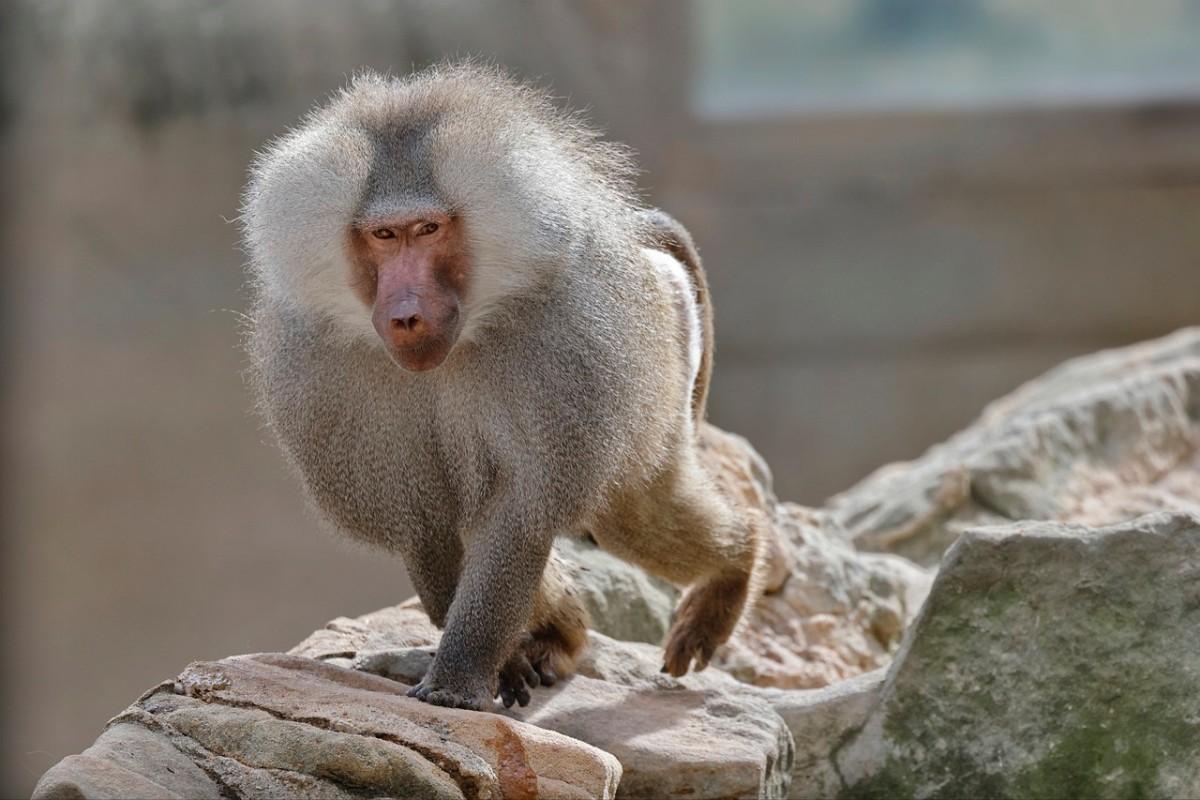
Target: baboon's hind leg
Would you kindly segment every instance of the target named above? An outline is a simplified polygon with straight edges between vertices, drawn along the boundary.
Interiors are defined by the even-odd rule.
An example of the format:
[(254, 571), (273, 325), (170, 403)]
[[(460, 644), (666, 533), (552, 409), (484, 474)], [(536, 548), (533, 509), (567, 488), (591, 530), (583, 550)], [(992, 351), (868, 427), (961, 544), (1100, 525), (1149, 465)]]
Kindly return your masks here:
[(717, 647), (729, 639), (759, 594), (761, 579), (761, 525), (758, 511), (747, 510), (742, 513), (734, 512), (734, 526), (743, 532), (745, 549), (737, 553), (738, 558), (701, 576), (688, 588), (676, 610), (674, 620), (664, 643), (664, 671), (676, 677), (684, 675), (693, 663), (697, 672), (706, 668)]
[(765, 536), (760, 511), (729, 502), (695, 463), (687, 463), (656, 481), (649, 491), (620, 505), (593, 532), (600, 546), (680, 586), (688, 586), (664, 643), (664, 671), (677, 677), (685, 674), (694, 662), (696, 671), (706, 668), (717, 647), (730, 637), (759, 592), (762, 580)]

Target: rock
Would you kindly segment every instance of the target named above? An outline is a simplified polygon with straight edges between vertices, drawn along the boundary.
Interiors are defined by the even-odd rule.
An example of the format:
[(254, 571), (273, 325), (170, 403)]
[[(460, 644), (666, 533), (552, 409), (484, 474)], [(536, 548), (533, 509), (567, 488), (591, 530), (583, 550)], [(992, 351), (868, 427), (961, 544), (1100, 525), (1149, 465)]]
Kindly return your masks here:
[(624, 773), (616, 795), (620, 798), (676, 797), (702, 798), (786, 798), (792, 770), (793, 744), (788, 728), (766, 702), (747, 696), (728, 695), (720, 691), (677, 688), (667, 691), (651, 686), (636, 688), (578, 675), (547, 690), (538, 690), (528, 707), (509, 712), (514, 717), (589, 743), (618, 757)]
[[(874, 706), (883, 683), (885, 670), (880, 669), (815, 690), (784, 690), (746, 685), (722, 670), (712, 668), (677, 679), (659, 672), (660, 656), (658, 648), (643, 644), (617, 641), (593, 632), (587, 650), (579, 665), (578, 674), (643, 690), (656, 689), (663, 693), (673, 693), (679, 689), (706, 690), (719, 693), (734, 703), (741, 703), (747, 713), (765, 703), (777, 714), (792, 735), (794, 750), (791, 784), (787, 797), (802, 799), (835, 796), (842, 787), (833, 758), (837, 746), (851, 733), (862, 727), (869, 710)], [(760, 710), (755, 716), (769, 716)]]
[(82, 755), (69, 757), (48, 771), (39, 782), (33, 793), (35, 798), (204, 798), (221, 798), (220, 786), (159, 732), (134, 723), (114, 722)]
[(395, 650), (371, 651), (360, 651), (346, 666), (353, 669), (378, 675), (414, 686), (424, 677), (436, 654), (436, 648), (431, 646), (406, 648)]
[[(661, 672), (661, 649), (650, 644), (619, 641), (593, 631), (575, 677), (532, 692), (533, 700), (526, 709), (495, 710), (509, 717), (559, 732), (609, 752), (621, 762), (623, 774), (617, 797), (685, 796), (693, 799), (735, 797), (781, 798), (787, 796), (792, 760), (792, 740), (788, 727), (754, 688), (715, 668), (676, 679)], [(353, 661), (384, 673), (396, 672), (396, 664), (424, 663), (429, 648), (417, 647), (390, 652), (359, 653)], [(719, 755), (711, 751), (714, 740), (726, 743)], [(345, 651), (342, 644), (331, 649)]]
[(1200, 510), (1200, 328), (1188, 328), (1160, 340), (1072, 360), (990, 405), (975, 425), (933, 448), (915, 462), (888, 465), (828, 502), (827, 508), (860, 548), (897, 552), (924, 564), (936, 564), (946, 547), (967, 527), (1029, 519), (1108, 524), (1160, 509)]
[(884, 670), (880, 669), (816, 690), (781, 690), (744, 684), (722, 670), (712, 668), (677, 679), (659, 672), (660, 656), (657, 648), (645, 644), (615, 641), (599, 634), (592, 634), (585, 654), (579, 665), (580, 675), (645, 690), (656, 689), (665, 695), (683, 689), (716, 691), (735, 704), (741, 704), (747, 717), (769, 717), (764, 711), (751, 712), (765, 703), (777, 714), (792, 735), (794, 751), (791, 784), (787, 797), (802, 799), (834, 796), (842, 787), (833, 758), (837, 746), (852, 732), (862, 727), (868, 711), (874, 706), (884, 679)]
[(596, 545), (576, 539), (560, 538), (555, 547), (575, 577), (579, 595), (591, 616), (593, 629), (613, 638), (658, 644), (665, 638), (679, 594), (678, 590), (670, 584), (599, 549)]
[[(83, 798), (99, 800), (176, 800), (180, 795), (136, 773), (118, 766), (112, 762), (101, 758), (81, 754), (68, 756), (52, 767), (39, 779), (32, 794), (33, 800), (79, 800)], [(195, 797), (218, 798), (219, 794), (202, 794)]]
[(870, 710), (876, 705), (885, 677), (885, 670), (879, 669), (820, 689), (796, 691), (767, 689), (758, 691), (785, 722), (793, 736), (795, 747), (795, 757), (789, 797), (798, 800), (836, 796), (844, 788), (835, 760), (838, 747), (853, 733), (862, 727)]
[[(785, 798), (791, 774), (792, 740), (787, 726), (755, 688), (743, 684), (721, 670), (711, 669), (676, 679), (661, 672), (661, 649), (650, 644), (618, 641), (593, 631), (575, 677), (535, 691), (530, 706), (497, 712), (584, 741), (616, 756), (624, 771), (617, 797), (684, 796), (695, 799), (733, 797)], [(386, 673), (394, 670), (396, 664), (418, 663), (428, 654), (428, 648), (410, 648), (391, 652), (359, 654), (354, 661)], [(720, 755), (713, 754), (711, 742), (726, 742)], [(330, 648), (344, 653), (344, 644)], [(387, 617), (375, 615), (374, 624)]]
[(499, 715), (437, 708), (406, 697), (404, 684), (295, 656), (267, 654), (192, 664), (173, 684), (151, 692), (118, 718), (87, 753), (55, 766), (39, 783), (37, 797), (202, 797), (361, 798), (365, 796), (452, 798), (613, 798), (622, 771), (615, 757), (565, 736)]
[(779, 591), (761, 598), (741, 631), (718, 651), (714, 664), (747, 683), (784, 688), (817, 688), (887, 665), (906, 627), (918, 610), (931, 581), (931, 573), (906, 560), (891, 555), (858, 553), (846, 540), (845, 534), (828, 515), (785, 502), (774, 511), (775, 533), (791, 564), (791, 575)]
[(926, 605), (887, 676), (879, 701), (858, 733), (839, 750), (836, 760), (849, 797), (1200, 797), (1200, 516), (1165, 511), (1102, 529), (1041, 521), (967, 531), (947, 554)]
[(423, 610), (418, 599), (414, 597), (398, 605), (372, 612), (355, 619), (337, 618), (312, 634), (291, 650), (291, 654), (323, 660), (339, 658), (351, 660), (361, 653), (379, 653), (431, 646), (437, 643), (441, 635)]

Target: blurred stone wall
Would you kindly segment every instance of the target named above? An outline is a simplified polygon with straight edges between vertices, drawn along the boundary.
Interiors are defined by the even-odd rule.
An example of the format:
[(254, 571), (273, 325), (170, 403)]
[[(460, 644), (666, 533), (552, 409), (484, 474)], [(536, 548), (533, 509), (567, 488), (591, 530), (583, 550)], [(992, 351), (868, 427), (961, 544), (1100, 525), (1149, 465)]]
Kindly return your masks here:
[(774, 465), (781, 495), (814, 503), (887, 460), (910, 457), (968, 422), (983, 403), (1066, 356), (1197, 322), (1200, 176), (1200, 119), (1188, 108), (1119, 109), (1094, 112), (723, 122), (700, 120), (689, 111), (689, 8), (683, 4), (394, 2), (91, 0), (67, 3), (26, 0), (3, 7), (4, 94), (0, 109), (4, 215), (5, 595), (2, 795), (24, 794), (47, 765), (91, 742), (105, 720), (150, 685), (194, 659), (290, 646), (324, 618), (366, 612), (411, 592), (399, 563), (343, 544), (319, 530), (255, 416), (241, 377), (237, 314), (246, 304), (234, 216), (251, 153), (362, 66), (402, 73), (447, 55), (481, 53), (543, 82), (640, 153), (647, 196), (691, 225), (708, 262), (718, 309), (718, 365), (712, 398), (713, 421), (749, 436)]

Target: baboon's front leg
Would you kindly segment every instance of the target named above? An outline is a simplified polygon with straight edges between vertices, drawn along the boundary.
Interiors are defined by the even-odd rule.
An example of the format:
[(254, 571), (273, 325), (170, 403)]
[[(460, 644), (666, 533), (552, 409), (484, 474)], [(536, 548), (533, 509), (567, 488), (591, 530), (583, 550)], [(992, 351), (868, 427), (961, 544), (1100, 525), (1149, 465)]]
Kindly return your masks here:
[(437, 653), (424, 679), (409, 692), (410, 696), (438, 705), (480, 710), (490, 703), (496, 692), (498, 669), (507, 659), (530, 618), (539, 584), (551, 547), (552, 533), (527, 525), (515, 504), (504, 506), (465, 536), (466, 550), (464, 566)]

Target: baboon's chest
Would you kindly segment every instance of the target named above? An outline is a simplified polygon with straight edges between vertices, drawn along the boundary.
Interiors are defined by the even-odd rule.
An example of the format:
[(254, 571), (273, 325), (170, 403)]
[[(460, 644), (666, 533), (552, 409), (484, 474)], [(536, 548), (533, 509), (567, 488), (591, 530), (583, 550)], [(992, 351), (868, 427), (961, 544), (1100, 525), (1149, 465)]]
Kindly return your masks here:
[(283, 447), (299, 471), (313, 501), (346, 533), (374, 543), (395, 546), (406, 537), (456, 532), (468, 503), (464, 496), (479, 492), (456, 460), (469, 464), (482, 457), (475, 453), (464, 458), (463, 442), (447, 437), (439, 420), (437, 392), (427, 383), (410, 380), (393, 365), (371, 352), (329, 352), (316, 336), (296, 346), (271, 348), (262, 366), (262, 394), (273, 427)]

